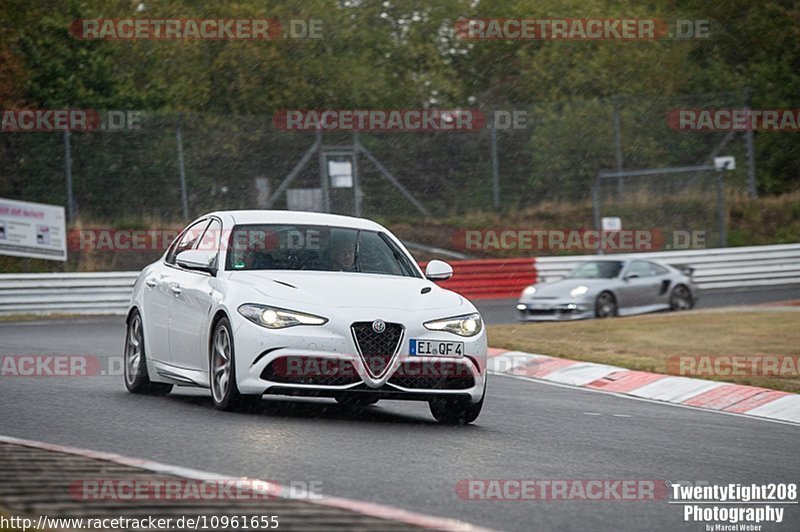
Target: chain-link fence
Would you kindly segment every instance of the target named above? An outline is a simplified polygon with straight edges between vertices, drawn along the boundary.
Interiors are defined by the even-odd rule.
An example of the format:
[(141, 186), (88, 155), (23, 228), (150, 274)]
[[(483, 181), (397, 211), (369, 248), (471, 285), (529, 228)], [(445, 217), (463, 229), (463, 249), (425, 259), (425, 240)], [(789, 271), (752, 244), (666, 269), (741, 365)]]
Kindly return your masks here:
[[(648, 231), (656, 249), (685, 249), (693, 247), (716, 247), (725, 245), (725, 210), (724, 189), (718, 187), (718, 180), (726, 175), (713, 169), (713, 165), (676, 167), (644, 173), (619, 179), (612, 175), (597, 179), (594, 199), (595, 217), (619, 217), (626, 228)], [(595, 225), (602, 225), (596, 220)]]
[[(669, 129), (665, 115), (673, 109), (743, 107), (744, 93), (675, 97), (634, 96), (560, 101), (483, 110), (489, 124), (499, 116), (519, 116), (517, 127), (492, 130), (437, 132), (359, 132), (358, 140), (434, 217), (453, 217), (469, 212), (498, 210), (505, 212), (546, 203), (587, 201), (598, 171), (703, 164), (716, 151), (737, 157), (737, 169), (726, 174), (726, 187), (746, 190), (748, 181), (744, 134), (728, 135), (724, 132), (682, 132)], [(83, 221), (122, 224), (129, 220), (180, 220), (184, 217), (183, 180), (189, 218), (214, 209), (261, 208), (317, 139), (316, 132), (290, 132), (274, 127), (271, 116), (143, 113), (137, 129), (69, 133), (74, 214)], [(0, 196), (66, 206), (66, 144), (63, 132), (0, 132)], [(371, 161), (363, 156), (358, 158), (364, 217), (416, 217), (417, 210)], [(675, 197), (676, 179), (639, 189), (630, 199), (646, 198), (651, 206)], [(320, 159), (312, 156), (289, 188), (320, 188)], [(354, 207), (352, 191), (331, 189), (330, 211), (351, 214)], [(325, 132), (321, 142), (327, 146), (351, 146), (354, 140), (352, 132)], [(714, 198), (713, 189), (697, 185), (692, 200), (699, 205)], [(285, 194), (272, 200), (275, 208), (287, 208)]]

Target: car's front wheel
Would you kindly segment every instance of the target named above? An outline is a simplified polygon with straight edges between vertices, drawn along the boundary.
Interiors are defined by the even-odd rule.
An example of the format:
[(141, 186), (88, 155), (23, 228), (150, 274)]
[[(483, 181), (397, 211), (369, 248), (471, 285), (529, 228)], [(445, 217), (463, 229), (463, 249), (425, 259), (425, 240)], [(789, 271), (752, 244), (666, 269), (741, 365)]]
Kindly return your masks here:
[(243, 395), (238, 390), (235, 367), (235, 351), (232, 330), (228, 318), (222, 318), (216, 323), (212, 335), (209, 358), (209, 377), (212, 396), (215, 407), (221, 410), (230, 410), (255, 404), (260, 400), (260, 395)]
[(618, 310), (617, 303), (612, 293), (606, 291), (599, 294), (596, 301), (595, 312), (597, 318), (608, 318), (617, 316)]
[(459, 425), (468, 424), (474, 422), (480, 414), (486, 395), (486, 381), (484, 387), (483, 394), (479, 402), (473, 403), (467, 398), (460, 397), (456, 398), (448, 397), (437, 398), (429, 401), (429, 405), (431, 413), (436, 420), (440, 423), (448, 425)]
[(170, 384), (150, 382), (147, 368), (143, 327), (141, 316), (138, 310), (134, 310), (128, 319), (124, 355), (124, 378), (126, 387), (130, 393), (149, 395), (157, 395), (161, 396), (169, 394), (173, 386)]

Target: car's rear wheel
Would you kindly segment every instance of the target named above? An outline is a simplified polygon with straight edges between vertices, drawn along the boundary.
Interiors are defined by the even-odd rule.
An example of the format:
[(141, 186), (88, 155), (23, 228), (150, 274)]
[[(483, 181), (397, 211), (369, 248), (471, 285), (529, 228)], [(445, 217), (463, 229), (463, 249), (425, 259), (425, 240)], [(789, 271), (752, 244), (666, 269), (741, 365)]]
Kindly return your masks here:
[(221, 410), (231, 410), (246, 406), (250, 406), (261, 400), (259, 395), (242, 395), (238, 390), (235, 367), (235, 351), (231, 326), (227, 318), (221, 318), (216, 324), (213, 331), (209, 357), (209, 377), (212, 396), (215, 407)]
[(483, 394), (479, 402), (473, 403), (467, 398), (459, 397), (455, 398), (449, 397), (436, 398), (429, 401), (429, 407), (432, 415), (439, 423), (449, 425), (459, 425), (468, 424), (474, 422), (480, 414), (486, 394), (486, 381), (485, 379)]
[(128, 319), (124, 355), (124, 378), (126, 387), (130, 393), (149, 395), (157, 395), (161, 396), (169, 394), (173, 387), (171, 384), (157, 383), (150, 381), (147, 368), (143, 326), (141, 316), (135, 309)]
[(687, 287), (683, 285), (677, 285), (672, 291), (670, 295), (670, 310), (675, 311), (688, 310), (692, 308), (694, 303), (691, 293)]
[(353, 410), (359, 410), (375, 404), (379, 401), (378, 397), (367, 395), (343, 394), (335, 397), (336, 400), (343, 408)]
[(599, 294), (596, 301), (595, 314), (597, 318), (606, 318), (615, 317), (618, 312), (617, 301), (611, 293), (606, 291)]

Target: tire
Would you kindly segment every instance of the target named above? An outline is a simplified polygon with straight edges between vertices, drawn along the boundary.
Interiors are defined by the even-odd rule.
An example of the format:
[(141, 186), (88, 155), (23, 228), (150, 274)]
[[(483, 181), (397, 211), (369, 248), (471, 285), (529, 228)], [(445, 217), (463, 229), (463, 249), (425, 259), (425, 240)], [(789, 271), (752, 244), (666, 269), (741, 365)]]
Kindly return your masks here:
[(429, 401), (429, 406), (432, 416), (440, 423), (446, 425), (462, 425), (474, 422), (478, 417), (481, 412), (486, 394), (486, 379), (485, 381), (483, 395), (478, 403), (471, 403), (469, 399), (465, 398), (447, 398), (433, 399)]
[(230, 411), (245, 407), (252, 407), (260, 401), (260, 395), (246, 395), (239, 392), (237, 384), (235, 366), (235, 353), (232, 330), (228, 319), (224, 317), (219, 320), (214, 327), (209, 348), (209, 381), (214, 405), (218, 410)]
[(605, 291), (598, 295), (595, 307), (595, 314), (597, 318), (607, 318), (616, 317), (618, 314), (617, 302), (612, 293)]
[(363, 396), (359, 395), (350, 394), (348, 395), (340, 395), (335, 397), (336, 401), (345, 409), (352, 410), (360, 410), (375, 404), (379, 401), (378, 397), (366, 395)]
[(670, 310), (673, 311), (689, 310), (693, 307), (694, 303), (691, 293), (685, 285), (680, 284), (674, 287), (670, 294)]
[(134, 310), (128, 319), (124, 352), (124, 379), (127, 390), (132, 393), (136, 394), (162, 396), (168, 395), (174, 386), (170, 384), (156, 383), (150, 381), (147, 369), (144, 337), (141, 316), (138, 310)]

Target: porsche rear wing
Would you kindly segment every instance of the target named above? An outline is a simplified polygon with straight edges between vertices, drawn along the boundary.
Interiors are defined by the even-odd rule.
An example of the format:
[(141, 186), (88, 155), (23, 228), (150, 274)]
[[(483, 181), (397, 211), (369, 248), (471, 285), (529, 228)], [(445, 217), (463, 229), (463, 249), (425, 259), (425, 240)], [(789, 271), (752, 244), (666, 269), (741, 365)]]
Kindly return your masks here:
[(690, 278), (694, 277), (693, 276), (693, 272), (695, 271), (695, 268), (688, 265), (682, 264), (670, 264), (672, 267), (677, 269)]

